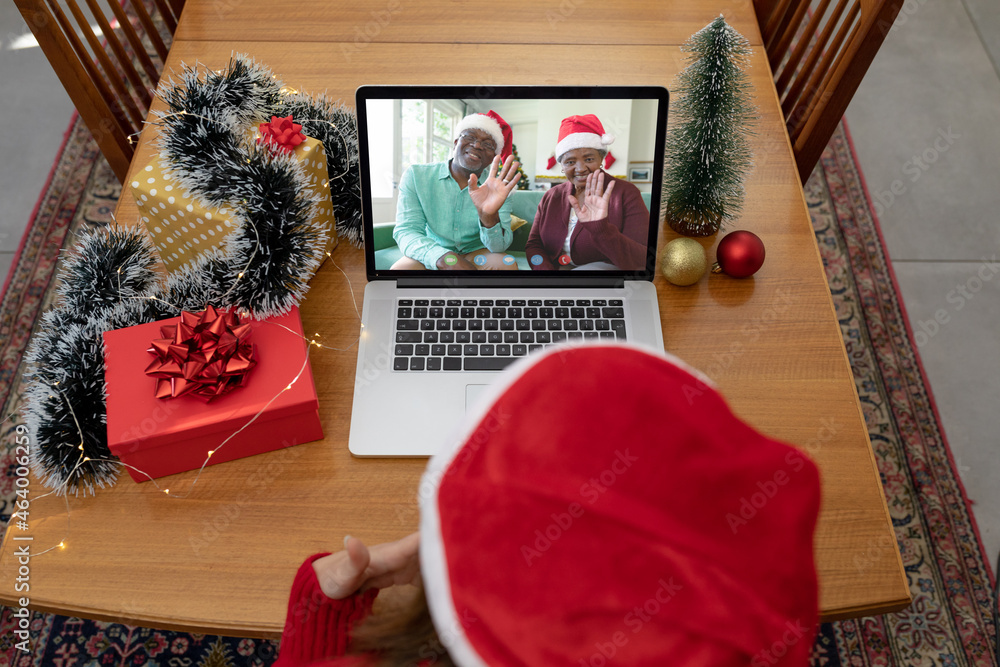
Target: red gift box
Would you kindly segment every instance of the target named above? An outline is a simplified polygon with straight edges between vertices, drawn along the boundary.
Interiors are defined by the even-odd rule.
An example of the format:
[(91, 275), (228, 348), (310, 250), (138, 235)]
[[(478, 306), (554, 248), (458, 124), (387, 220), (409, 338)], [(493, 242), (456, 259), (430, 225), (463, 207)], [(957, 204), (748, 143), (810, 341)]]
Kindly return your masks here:
[[(156, 380), (144, 372), (154, 358), (148, 351), (152, 341), (161, 337), (160, 326), (178, 323), (179, 317), (107, 332), (104, 336), (108, 442), (110, 450), (124, 462), (129, 473), (137, 482), (200, 468), (211, 450), (210, 465), (316, 440), (323, 438), (314, 383), (306, 356), (307, 346), (298, 310), (294, 308), (287, 315), (250, 322), (252, 329), (250, 340), (255, 345), (257, 365), (251, 371), (244, 386), (207, 403), (192, 394), (167, 400), (157, 399), (154, 393)], [(263, 408), (263, 413), (247, 426)]]

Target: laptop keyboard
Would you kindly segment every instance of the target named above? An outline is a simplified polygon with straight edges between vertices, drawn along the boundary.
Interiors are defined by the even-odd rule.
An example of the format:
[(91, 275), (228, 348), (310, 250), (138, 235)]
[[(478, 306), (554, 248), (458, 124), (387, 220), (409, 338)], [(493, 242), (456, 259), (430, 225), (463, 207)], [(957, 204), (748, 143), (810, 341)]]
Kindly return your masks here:
[(397, 299), (393, 370), (400, 371), (485, 371), (501, 370), (521, 357), (550, 345), (569, 340), (627, 340), (623, 300), (614, 299)]

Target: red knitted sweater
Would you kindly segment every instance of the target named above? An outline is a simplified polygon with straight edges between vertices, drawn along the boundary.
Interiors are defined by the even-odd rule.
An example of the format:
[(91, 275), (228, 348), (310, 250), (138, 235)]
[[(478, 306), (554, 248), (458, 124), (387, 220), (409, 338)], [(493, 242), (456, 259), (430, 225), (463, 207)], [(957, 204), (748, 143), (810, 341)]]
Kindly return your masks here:
[(290, 594), (285, 626), (283, 630), (278, 661), (274, 662), (274, 667), (291, 667), (309, 665), (320, 665), (332, 667), (361, 667), (368, 662), (362, 657), (346, 655), (351, 629), (370, 614), (378, 589), (372, 589), (338, 600), (328, 598), (323, 592), (311, 563), (328, 553), (320, 553), (309, 557), (300, 567), (295, 577)]

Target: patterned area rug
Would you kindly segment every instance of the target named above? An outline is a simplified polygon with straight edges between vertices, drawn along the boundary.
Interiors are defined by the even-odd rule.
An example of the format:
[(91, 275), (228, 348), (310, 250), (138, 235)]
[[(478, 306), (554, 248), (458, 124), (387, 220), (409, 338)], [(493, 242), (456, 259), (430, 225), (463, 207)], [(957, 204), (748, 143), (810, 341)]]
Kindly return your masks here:
[[(996, 666), (997, 656), (991, 581), (976, 529), (912, 342), (882, 242), (845, 129), (840, 128), (806, 187), (806, 196), (874, 448), (914, 601), (910, 609), (896, 614), (822, 625), (813, 653), (814, 666)], [(79, 229), (109, 224), (120, 188), (80, 121), (73, 124), (25, 241), (0, 306), (0, 402), (7, 418), (0, 432), (0, 524), (5, 526), (13, 510), (15, 465), (12, 452), (21, 394), (19, 363), (32, 328), (49, 297), (58, 253)], [(276, 656), (277, 642), (180, 633), (37, 613), (31, 614), (29, 652), (17, 650), (13, 612), (5, 608), (0, 616), (0, 665), (70, 667), (74, 665), (175, 665), (209, 667), (270, 665)]]
[(909, 329), (882, 238), (845, 127), (839, 127), (805, 187), (806, 198), (878, 466), (913, 600), (911, 607), (903, 612), (824, 625), (812, 656), (814, 665), (992, 666), (997, 664), (996, 609), (990, 573), (965, 493), (958, 476)]

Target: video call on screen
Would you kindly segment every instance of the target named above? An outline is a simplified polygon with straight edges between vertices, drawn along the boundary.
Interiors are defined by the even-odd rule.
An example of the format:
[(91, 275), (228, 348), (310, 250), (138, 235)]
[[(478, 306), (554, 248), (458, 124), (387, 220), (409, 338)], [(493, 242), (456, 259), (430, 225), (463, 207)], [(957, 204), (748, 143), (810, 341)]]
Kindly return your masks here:
[[(650, 219), (650, 195), (660, 185), (652, 183), (658, 101), (649, 99), (367, 99), (366, 104), (368, 153), (375, 261), (378, 271), (395, 268), (439, 269), (433, 262), (432, 246), (451, 251), (441, 262), (468, 261), (476, 269), (587, 271), (637, 271), (645, 268)], [(456, 155), (459, 122), (471, 114), (493, 111), (511, 127), (514, 160), (520, 163), (520, 181), (508, 195), (500, 212), (505, 242), (491, 241), (491, 249), (479, 242), (476, 212), (468, 193), (455, 184), (435, 182), (437, 178), (447, 179), (449, 161), (462, 159)], [(602, 171), (605, 191), (613, 177), (615, 184), (608, 196), (608, 214), (598, 221), (578, 217), (567, 196), (579, 194), (575, 185), (596, 170)], [(598, 135), (578, 134), (584, 150), (563, 154), (558, 162), (556, 152), (564, 119), (592, 114), (598, 118), (606, 134), (615, 138), (596, 155), (589, 151)], [(459, 190), (456, 209), (443, 210), (438, 191), (452, 197)], [(480, 184), (488, 178), (488, 165), (477, 176)], [(403, 248), (410, 248), (414, 258), (408, 258)], [(567, 174), (581, 179), (567, 182)], [(447, 185), (455, 191), (440, 190)]]

